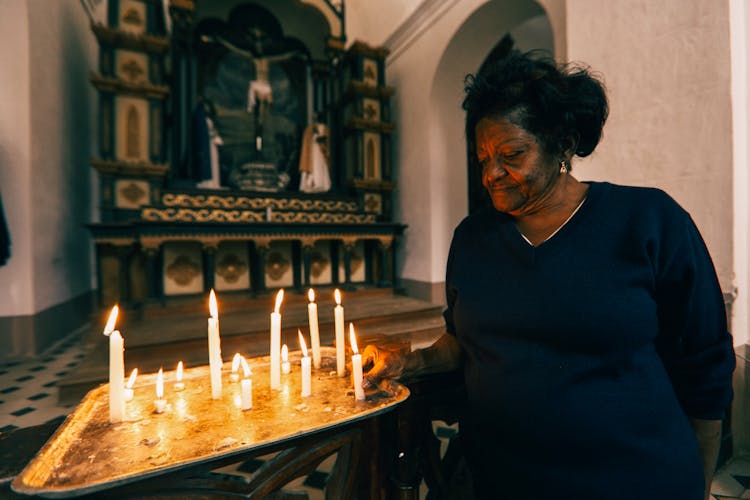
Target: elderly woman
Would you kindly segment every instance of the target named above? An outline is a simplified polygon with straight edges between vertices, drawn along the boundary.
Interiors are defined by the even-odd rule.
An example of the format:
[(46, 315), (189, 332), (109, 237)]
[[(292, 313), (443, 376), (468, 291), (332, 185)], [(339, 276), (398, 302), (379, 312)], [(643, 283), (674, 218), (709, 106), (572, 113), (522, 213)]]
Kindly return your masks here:
[(467, 139), (493, 206), (465, 218), (455, 230), (447, 265), (446, 333), (430, 347), (402, 356), (370, 346), (365, 349), (366, 387), (385, 377), (399, 378), (462, 367), (469, 403), (460, 425), (477, 498), (634, 500), (657, 499), (702, 500), (707, 493), (718, 451), (721, 417), (731, 402), (734, 356), (722, 296), (711, 259), (691, 216), (659, 189), (620, 186), (601, 182), (581, 182), (571, 175), (571, 161), (594, 152), (609, 110), (603, 85), (585, 68), (562, 66), (532, 54), (514, 53), (467, 78), (465, 101)]

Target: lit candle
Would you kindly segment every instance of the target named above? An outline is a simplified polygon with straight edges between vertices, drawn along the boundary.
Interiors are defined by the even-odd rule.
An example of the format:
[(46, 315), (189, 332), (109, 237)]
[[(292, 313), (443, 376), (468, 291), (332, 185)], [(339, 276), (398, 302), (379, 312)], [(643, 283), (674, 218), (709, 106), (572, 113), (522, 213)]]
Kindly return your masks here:
[(241, 410), (247, 410), (252, 408), (252, 380), (250, 379), (251, 371), (245, 358), (241, 357), (241, 362), (243, 369), (244, 377), (241, 381)]
[(132, 400), (134, 393), (133, 387), (139, 370), (135, 367), (132, 371), (127, 383), (126, 384), (124, 390), (124, 401), (128, 401)]
[(163, 371), (160, 367), (156, 380), (156, 399), (154, 402), (155, 409), (155, 413), (163, 413), (166, 407), (166, 401), (163, 397)]
[(362, 386), (363, 376), (362, 363), (361, 356), (358, 351), (353, 324), (350, 322), (350, 342), (353, 354), (352, 357), (352, 364), (353, 382), (356, 400), (364, 400), (365, 398), (364, 390)]
[(341, 377), (345, 375), (345, 357), (344, 334), (344, 310), (341, 304), (341, 295), (339, 290), (335, 289), (334, 295), (335, 297), (336, 305), (334, 309), (335, 329), (335, 340), (337, 363), (337, 374)]
[(307, 397), (311, 395), (311, 360), (309, 356), (304, 338), (300, 330), (298, 332), (299, 340), (303, 356), (301, 360), (301, 371), (302, 375), (301, 382), (301, 397)]
[(236, 353), (233, 358), (231, 367), (230, 380), (234, 382), (238, 382), (239, 378), (238, 370), (240, 365), (240, 361), (242, 357), (239, 353)]
[(109, 336), (109, 418), (111, 423), (121, 422), (124, 418), (125, 409), (124, 384), (124, 343), (120, 332), (114, 329), (119, 309), (116, 304), (111, 312), (104, 330), (104, 335)]
[(279, 311), (284, 293), (283, 289), (280, 289), (276, 297), (274, 312), (271, 314), (270, 367), (270, 375), (271, 379), (270, 384), (272, 389), (281, 390), (280, 371), (280, 351), (281, 321), (281, 315)]
[(290, 373), (290, 364), (288, 360), (288, 349), (286, 344), (283, 344), (281, 350), (281, 369), (283, 374), (286, 374)]
[(208, 320), (208, 336), (209, 358), (210, 375), (212, 394), (212, 399), (220, 399), (222, 391), (222, 382), (221, 377), (222, 363), (220, 341), (218, 313), (218, 309), (215, 292), (212, 288), (210, 292), (209, 304), (210, 316)]
[(313, 290), (311, 287), (308, 292), (309, 303), (308, 306), (308, 314), (311, 342), (313, 365), (316, 369), (319, 369), (321, 365), (320, 340), (319, 333), (317, 305), (315, 302), (315, 295)]
[(174, 391), (180, 391), (184, 390), (185, 386), (183, 382), (183, 362), (179, 361), (177, 366), (175, 379), (176, 381), (174, 385)]

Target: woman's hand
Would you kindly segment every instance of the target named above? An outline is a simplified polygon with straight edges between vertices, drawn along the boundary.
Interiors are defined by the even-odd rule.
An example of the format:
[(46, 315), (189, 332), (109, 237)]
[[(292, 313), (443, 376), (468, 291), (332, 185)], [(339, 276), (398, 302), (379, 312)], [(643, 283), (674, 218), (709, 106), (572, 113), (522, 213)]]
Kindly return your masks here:
[(405, 373), (407, 358), (409, 354), (409, 350), (402, 347), (396, 348), (378, 347), (374, 345), (367, 345), (364, 349), (362, 355), (363, 368), (365, 371), (362, 385), (365, 390), (374, 387), (383, 379), (400, 379)]

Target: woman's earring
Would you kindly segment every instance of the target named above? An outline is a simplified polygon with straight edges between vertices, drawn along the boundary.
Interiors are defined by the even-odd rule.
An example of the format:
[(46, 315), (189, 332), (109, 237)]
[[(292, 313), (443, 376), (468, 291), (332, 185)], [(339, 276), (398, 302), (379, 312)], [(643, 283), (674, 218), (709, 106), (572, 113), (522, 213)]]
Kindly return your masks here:
[(561, 174), (565, 174), (568, 172), (568, 168), (565, 160), (561, 160), (560, 163), (560, 172)]

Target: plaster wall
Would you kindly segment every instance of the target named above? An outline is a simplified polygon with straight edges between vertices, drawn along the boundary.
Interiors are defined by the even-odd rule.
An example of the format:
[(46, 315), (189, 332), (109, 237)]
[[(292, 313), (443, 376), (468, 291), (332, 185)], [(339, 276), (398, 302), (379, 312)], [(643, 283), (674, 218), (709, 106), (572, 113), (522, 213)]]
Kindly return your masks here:
[(73, 0), (51, 2), (44, 0), (28, 0), (29, 28), (33, 35), (29, 48), (30, 69), (31, 177), (31, 222), (33, 234), (33, 300), (35, 313), (89, 291), (91, 286), (91, 237), (84, 224), (91, 222), (91, 177), (95, 174), (89, 164), (92, 139), (96, 131), (90, 119), (92, 107), (96, 105), (95, 93), (88, 80), (89, 73), (97, 67), (95, 40), (88, 27), (88, 20), (80, 3)]
[(603, 3), (597, 0), (567, 0), (567, 18), (575, 21), (576, 29), (568, 29), (568, 55), (570, 59), (584, 61), (603, 74), (610, 100), (611, 111), (602, 142), (592, 158), (574, 163), (574, 173), (581, 179), (605, 180), (617, 183), (655, 186), (665, 190), (691, 213), (711, 252), (723, 290), (729, 293), (733, 286), (732, 220), (732, 128), (730, 86), (729, 15), (728, 2), (629, 0)]
[[(388, 82), (398, 90), (393, 100), (393, 111), (398, 130), (395, 152), (399, 183), (396, 206), (398, 218), (409, 226), (401, 246), (399, 273), (407, 282), (440, 283), (444, 281), (445, 265), (453, 229), (468, 212), (465, 148), (461, 105), (465, 75), (476, 70), (489, 52), (504, 34), (521, 26), (519, 37), (528, 39), (541, 23), (548, 27), (544, 44), (551, 45), (549, 27), (537, 19), (545, 13), (540, 5), (530, 0), (512, 2), (464, 0), (460, 2), (424, 2), (420, 9), (429, 4), (432, 9), (417, 12), (388, 39), (386, 46), (392, 50), (387, 69)], [(442, 301), (442, 297), (428, 297), (435, 301)]]
[(30, 113), (31, 104), (30, 93), (30, 71), (28, 6), (26, 0), (7, 0), (0, 3), (0, 103), (0, 195), (2, 199), (5, 218), (11, 237), (11, 256), (5, 266), (0, 267), (0, 316), (31, 314), (34, 310), (33, 291), (31, 286), (33, 271), (32, 229), (28, 222), (32, 212), (31, 134)]

